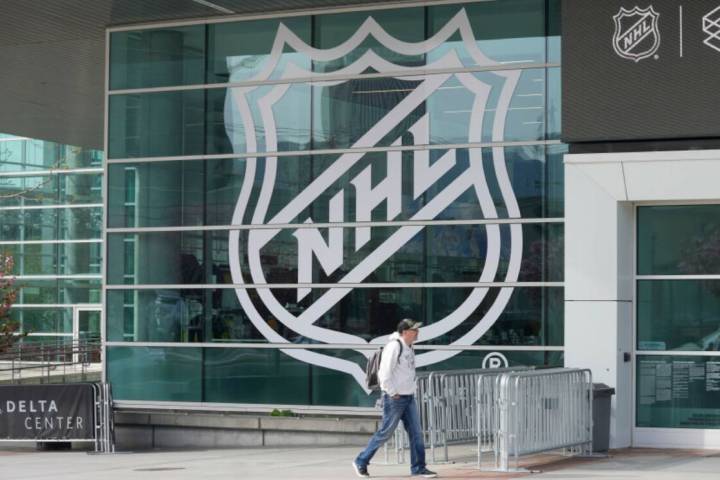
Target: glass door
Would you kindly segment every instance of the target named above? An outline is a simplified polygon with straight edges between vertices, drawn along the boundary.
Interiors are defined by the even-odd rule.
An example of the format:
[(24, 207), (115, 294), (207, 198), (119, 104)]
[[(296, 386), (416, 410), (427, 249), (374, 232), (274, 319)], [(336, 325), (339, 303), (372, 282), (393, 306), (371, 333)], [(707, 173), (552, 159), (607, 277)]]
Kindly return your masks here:
[(93, 352), (89, 359), (90, 363), (100, 363), (100, 349), (88, 345), (98, 345), (101, 341), (101, 326), (102, 310), (96, 307), (74, 307), (74, 337), (80, 348), (81, 349), (86, 348)]
[(638, 206), (637, 211), (637, 258), (635, 306), (636, 310), (635, 401), (635, 428), (720, 430), (720, 204), (707, 205)]

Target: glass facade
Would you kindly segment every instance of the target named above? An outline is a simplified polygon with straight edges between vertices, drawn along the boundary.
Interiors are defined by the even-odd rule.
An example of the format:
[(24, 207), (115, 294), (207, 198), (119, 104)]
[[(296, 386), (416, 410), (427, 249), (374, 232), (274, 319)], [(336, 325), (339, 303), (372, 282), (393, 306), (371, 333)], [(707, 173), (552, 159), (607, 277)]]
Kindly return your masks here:
[(637, 404), (636, 425), (640, 427), (698, 428), (720, 428), (720, 356), (716, 356), (720, 349), (720, 236), (720, 205), (640, 206), (637, 211), (637, 274), (636, 296), (637, 338)]
[(206, 402), (370, 406), (375, 402), (359, 385), (367, 357), (404, 316), (424, 321), (417, 364), (425, 369), (478, 368), (489, 351), (503, 352), (511, 364), (560, 365), (563, 359), (563, 155), (567, 148), (560, 143), (559, 1), (509, 0), (246, 20), (110, 32), (107, 187), (107, 372), (117, 399)]
[[(11, 311), (11, 318), (19, 322), (22, 330), (30, 335), (22, 341), (66, 342), (72, 340), (77, 332), (76, 308), (80, 306), (101, 309), (101, 291), (103, 204), (102, 191), (103, 169), (103, 152), (3, 134), (0, 138), (0, 250), (13, 257), (18, 294), (16, 302)], [(96, 330), (100, 323), (98, 318), (92, 323)]]

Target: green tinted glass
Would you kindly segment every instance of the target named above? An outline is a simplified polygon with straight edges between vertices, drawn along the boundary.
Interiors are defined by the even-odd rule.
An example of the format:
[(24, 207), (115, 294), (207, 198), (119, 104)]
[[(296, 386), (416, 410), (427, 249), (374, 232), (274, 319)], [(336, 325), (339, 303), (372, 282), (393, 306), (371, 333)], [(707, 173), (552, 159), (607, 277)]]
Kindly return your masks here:
[[(277, 165), (274, 190), (268, 206), (267, 218), (271, 218), (278, 214), (313, 181), (340, 159), (340, 155), (314, 155), (310, 156), (286, 156), (275, 159), (226, 159), (109, 165), (109, 226), (113, 228), (170, 226), (233, 225), (233, 216), (247, 169), (256, 167), (262, 171), (270, 165)], [(403, 209), (393, 220), (409, 220), (461, 175), (467, 175), (471, 160), (481, 159), (484, 171), (489, 179), (487, 186), (500, 218), (511, 216), (497, 182), (492, 179), (503, 173), (499, 171), (493, 151), (477, 149), (454, 149), (417, 152), (367, 153), (327, 188), (312, 204), (284, 223), (303, 223), (310, 217), (314, 222), (353, 221), (358, 218), (358, 202), (362, 203), (352, 182), (358, 179), (367, 168), (371, 169), (371, 185), (376, 185), (388, 176), (388, 165), (395, 163), (400, 166), (400, 176), (396, 178)], [(523, 218), (562, 217), (563, 189), (563, 146), (505, 147), (502, 158)], [(450, 154), (454, 161), (436, 183), (418, 195), (412, 180), (416, 162), (425, 156), (432, 162), (447, 161)], [(480, 218), (491, 214), (483, 212), (476, 192), (468, 189), (437, 215), (439, 219)], [(342, 190), (344, 199), (342, 218), (330, 218), (324, 205)], [(244, 220), (236, 223), (252, 223), (259, 196), (251, 195)], [(379, 204), (372, 212), (371, 219), (381, 221), (387, 220), (385, 209)], [(256, 177), (257, 190), (261, 186), (262, 177)]]
[(197, 402), (202, 401), (202, 373), (203, 369), (202, 348), (142, 348), (108, 347), (106, 363), (108, 382), (112, 384), (113, 395), (116, 399), (123, 400), (193, 401)]
[[(298, 264), (298, 250), (302, 248), (302, 256), (313, 255), (309, 242), (329, 229), (281, 229), (269, 237), (260, 251), (260, 271), (253, 271), (254, 283), (336, 283), (361, 264), (367, 265), (366, 257), (392, 238), (404, 240), (403, 244), (387, 253), (372, 270), (372, 274), (363, 276), (359, 282), (487, 282), (503, 280), (508, 273), (510, 251), (500, 251), (491, 257), (490, 267), (485, 271), (489, 236), (505, 245), (522, 241), (523, 257), (518, 276), (519, 281), (563, 281), (563, 224), (527, 224), (521, 225), (437, 225), (410, 227), (362, 227), (333, 228), (334, 242), (340, 241), (341, 266), (328, 272), (320, 267), (308, 269)], [(217, 272), (230, 272), (228, 251), (232, 235), (227, 231), (187, 231), (108, 235), (108, 248), (113, 253), (108, 263), (108, 284), (185, 285), (221, 283), (227, 278)], [(239, 230), (236, 241), (241, 251), (247, 251), (250, 238), (260, 236), (257, 230)], [(243, 261), (240, 267), (249, 275), (248, 264)]]
[(146, 30), (137, 30), (112, 33), (110, 37), (110, 90), (196, 84), (204, 84), (205, 48), (205, 25), (200, 25)]
[(111, 96), (109, 100), (109, 158), (141, 157), (202, 154), (204, 150), (204, 90), (191, 90), (188, 91), (117, 95)]
[(716, 429), (720, 427), (720, 357), (648, 356), (639, 355), (637, 359), (637, 406), (636, 427)]
[[(301, 362), (276, 349), (186, 348), (130, 347), (108, 347), (108, 381), (112, 384), (114, 397), (119, 400), (191, 401), (201, 402), (312, 405), (369, 407), (374, 406), (377, 394), (367, 395), (356, 381), (348, 375)], [(511, 365), (538, 365), (557, 366), (562, 364), (562, 352), (506, 352), (500, 351)], [(433, 366), (433, 370), (465, 368), (480, 368), (488, 352), (464, 352)], [(354, 351), (322, 349), (314, 352), (365, 365), (366, 357)]]
[(22, 332), (35, 334), (48, 333), (72, 333), (73, 329), (72, 308), (12, 308), (10, 318), (20, 324)]
[(659, 350), (716, 351), (720, 350), (720, 280), (647, 280), (637, 282), (637, 328), (638, 350)]
[(277, 79), (286, 69), (289, 63), (309, 71), (311, 62), (306, 55), (287, 47), (278, 49), (276, 58), (272, 56), (274, 42), (280, 28), (291, 32), (304, 43), (310, 44), (311, 30), (311, 16), (222, 23), (208, 25), (208, 62), (207, 83), (239, 82), (253, 80), (268, 69), (272, 73), (266, 79)]
[(638, 275), (675, 275), (720, 274), (720, 205), (679, 205), (677, 206), (657, 206), (639, 207), (637, 211), (638, 221), (637, 231)]
[[(235, 289), (183, 289), (109, 290), (107, 295), (109, 341), (125, 341), (251, 343), (268, 341), (251, 322), (258, 319), (288, 341), (301, 344), (306, 338), (279, 322), (277, 313), (269, 311), (265, 304), (270, 294), (285, 311), (298, 316), (328, 293), (328, 289), (315, 289), (298, 301), (298, 289), (244, 290), (254, 311), (245, 309), (239, 301)], [(437, 288), (421, 289), (405, 288), (354, 288), (323, 315), (319, 323), (325, 328), (361, 337), (369, 340), (392, 332), (400, 318), (415, 318), (427, 325), (442, 322), (448, 323), (452, 313), (472, 296), (470, 302), (477, 305), (464, 321), (446, 334), (422, 340), (426, 344), (448, 344), (457, 340), (479, 323), (492, 317), (494, 307), (501, 289), (493, 288), (484, 293), (468, 288)], [(493, 326), (477, 343), (483, 345), (560, 346), (563, 339), (563, 288), (516, 288)]]

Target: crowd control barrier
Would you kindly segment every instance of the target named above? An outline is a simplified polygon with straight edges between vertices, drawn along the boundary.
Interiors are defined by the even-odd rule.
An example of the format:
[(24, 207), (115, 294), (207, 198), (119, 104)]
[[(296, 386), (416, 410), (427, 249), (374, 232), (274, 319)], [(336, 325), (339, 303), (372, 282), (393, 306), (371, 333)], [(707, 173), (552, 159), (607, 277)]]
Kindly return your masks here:
[[(559, 449), (576, 449), (586, 455), (592, 454), (592, 376), (588, 369), (558, 369), (503, 373), (495, 378), (479, 377), (477, 383), (477, 408), (479, 412), (477, 426), (478, 452), (478, 467), (482, 468), (482, 451), (492, 450), (494, 457), (494, 470), (506, 472), (518, 469), (519, 456)], [(515, 460), (515, 467), (511, 469), (510, 459)]]

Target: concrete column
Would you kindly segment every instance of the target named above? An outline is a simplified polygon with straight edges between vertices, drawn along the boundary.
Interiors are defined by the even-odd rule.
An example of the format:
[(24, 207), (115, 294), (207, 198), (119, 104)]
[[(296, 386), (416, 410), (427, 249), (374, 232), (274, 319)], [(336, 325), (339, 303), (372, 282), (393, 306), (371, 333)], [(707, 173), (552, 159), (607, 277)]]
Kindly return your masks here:
[(633, 268), (632, 251), (634, 226), (633, 207), (626, 200), (621, 165), (604, 165), (599, 168), (599, 181), (580, 166), (568, 163), (565, 168), (566, 205), (565, 210), (565, 363), (566, 367), (591, 368), (594, 382), (606, 383), (617, 391), (612, 401), (611, 428), (611, 448), (628, 447), (631, 441), (632, 407), (632, 364), (626, 356), (632, 352), (633, 324), (632, 305), (633, 295), (632, 282)]

